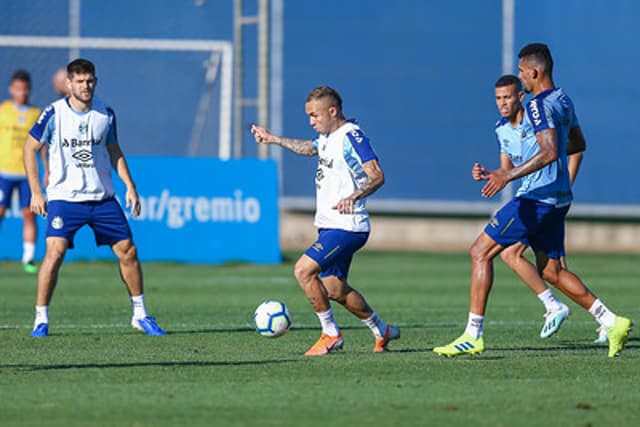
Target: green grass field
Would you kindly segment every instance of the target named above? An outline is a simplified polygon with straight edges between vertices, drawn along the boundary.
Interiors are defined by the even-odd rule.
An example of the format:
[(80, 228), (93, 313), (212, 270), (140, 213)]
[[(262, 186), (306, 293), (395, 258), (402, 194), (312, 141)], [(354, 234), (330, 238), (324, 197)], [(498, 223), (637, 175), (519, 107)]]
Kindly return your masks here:
[[(350, 279), (382, 317), (401, 326), (402, 336), (386, 354), (372, 354), (373, 338), (362, 323), (334, 305), (345, 339), (345, 351), (320, 358), (305, 358), (302, 354), (319, 336), (319, 323), (292, 276), (292, 263), (297, 254), (287, 253), (287, 262), (279, 266), (226, 265), (220, 267), (164, 264), (145, 264), (147, 308), (170, 334), (164, 337), (147, 337), (129, 327), (130, 306), (114, 263), (71, 263), (64, 266), (50, 312), (50, 338), (30, 339), (35, 299), (35, 278), (26, 276), (17, 264), (0, 262), (0, 426), (225, 426), (381, 426), (444, 425), (505, 426), (640, 426), (640, 349), (637, 330), (632, 333), (627, 349), (617, 359), (608, 359), (606, 346), (594, 345), (596, 324), (588, 314), (571, 302), (572, 316), (557, 335), (542, 341), (538, 336), (544, 309), (535, 296), (498, 262), (485, 332), (486, 352), (473, 358), (444, 359), (430, 351), (461, 334), (468, 311), (469, 262), (466, 254), (362, 252), (356, 257)], [(640, 320), (640, 255), (572, 254), (568, 263), (614, 311)], [(251, 317), (255, 306), (268, 297), (284, 300), (292, 312), (294, 327), (285, 337), (271, 340), (260, 337), (252, 330)]]

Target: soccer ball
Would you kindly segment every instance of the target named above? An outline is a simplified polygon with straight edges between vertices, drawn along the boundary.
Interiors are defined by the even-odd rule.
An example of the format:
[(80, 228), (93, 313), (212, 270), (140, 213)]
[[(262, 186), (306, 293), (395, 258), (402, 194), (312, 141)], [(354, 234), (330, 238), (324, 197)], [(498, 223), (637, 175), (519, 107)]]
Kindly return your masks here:
[(288, 309), (284, 303), (274, 300), (267, 300), (258, 306), (254, 314), (254, 322), (257, 332), (264, 337), (273, 338), (279, 337), (285, 334), (289, 329), (291, 325), (291, 316)]

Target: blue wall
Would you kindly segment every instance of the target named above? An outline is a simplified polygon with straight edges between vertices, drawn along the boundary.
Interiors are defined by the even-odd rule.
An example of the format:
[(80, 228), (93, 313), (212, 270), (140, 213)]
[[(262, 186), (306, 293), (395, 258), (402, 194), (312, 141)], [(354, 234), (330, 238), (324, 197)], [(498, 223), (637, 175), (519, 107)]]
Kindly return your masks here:
[[(479, 187), (469, 179), (469, 168), (475, 160), (497, 166), (493, 129), (497, 115), (493, 98), (493, 84), (501, 72), (502, 0), (442, 2), (417, 0), (386, 1), (380, 0), (355, 1), (327, 0), (320, 2), (285, 0), (284, 21), (284, 133), (290, 136), (314, 137), (304, 112), (304, 99), (310, 89), (323, 83), (336, 87), (344, 97), (346, 115), (357, 118), (379, 153), (388, 181), (376, 198), (479, 201)], [(640, 151), (632, 128), (637, 112), (635, 103), (640, 91), (632, 73), (639, 67), (640, 3), (630, 0), (604, 2), (599, 0), (531, 1), (516, 0), (515, 49), (535, 40), (549, 43), (556, 61), (555, 83), (565, 89), (574, 99), (589, 148), (575, 189), (577, 202), (640, 204), (640, 191), (630, 182)], [(99, 93), (116, 108), (124, 152), (139, 155), (185, 155), (196, 106), (204, 84), (201, 54), (159, 55), (132, 52), (116, 61), (114, 53), (89, 51), (82, 53), (97, 61), (100, 78)], [(82, 36), (232, 39), (232, 1), (210, 1), (198, 8), (194, 1), (150, 0), (103, 2), (82, 1)], [(4, 0), (0, 23), (0, 33), (21, 34), (34, 30), (43, 35), (66, 35), (68, 23), (67, 0)], [(17, 49), (0, 49), (0, 80), (21, 65), (33, 70), (36, 83), (33, 101), (43, 106), (54, 97), (48, 81), (53, 70), (66, 61), (67, 51), (28, 52)], [(313, 196), (314, 160), (284, 154), (284, 196)], [(255, 146), (246, 132), (246, 153), (255, 156)], [(215, 155), (215, 145), (203, 147), (199, 155)], [(214, 139), (218, 128), (212, 123), (204, 131)], [(244, 85), (248, 96), (255, 92), (255, 85), (248, 83)], [(255, 48), (248, 45), (247, 58), (251, 63)], [(247, 81), (254, 81), (256, 76), (248, 74)], [(254, 117), (247, 113), (247, 125)], [(211, 116), (218, 117), (214, 105)]]
[[(141, 216), (129, 219), (141, 261), (176, 261), (192, 263), (219, 263), (237, 261), (267, 264), (280, 263), (278, 209), (277, 168), (274, 161), (250, 159), (226, 161), (207, 158), (133, 157), (127, 159), (142, 203)], [(109, 246), (96, 248), (93, 232), (85, 226), (76, 235), (74, 249), (68, 251), (66, 260), (114, 259)], [(21, 233), (22, 222), (13, 211), (11, 217), (6, 218), (0, 230), (0, 259), (19, 259), (22, 245)], [(125, 188), (114, 173), (115, 194), (124, 206)], [(44, 256), (44, 238), (37, 240), (37, 260)], [(46, 226), (43, 218), (37, 218), (41, 237)]]

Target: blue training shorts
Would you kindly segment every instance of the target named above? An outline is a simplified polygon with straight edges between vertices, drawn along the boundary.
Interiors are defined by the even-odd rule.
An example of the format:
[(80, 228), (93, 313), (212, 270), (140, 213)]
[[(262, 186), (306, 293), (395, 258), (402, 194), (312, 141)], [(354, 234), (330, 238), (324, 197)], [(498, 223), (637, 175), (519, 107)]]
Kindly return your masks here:
[(320, 265), (321, 269), (320, 277), (335, 276), (346, 280), (354, 253), (364, 246), (369, 236), (369, 232), (354, 232), (338, 229), (319, 229), (319, 235), (317, 241), (310, 246), (304, 253), (314, 260)]
[(62, 237), (68, 240), (70, 249), (74, 247), (73, 239), (77, 231), (85, 225), (89, 225), (93, 231), (97, 245), (110, 245), (120, 241), (132, 238), (132, 234), (128, 222), (120, 205), (114, 197), (103, 201), (75, 202), (56, 200), (47, 203), (47, 224), (46, 237)]
[(19, 194), (19, 204), (20, 208), (25, 208), (29, 207), (31, 195), (27, 178), (11, 178), (4, 176), (0, 176), (0, 206), (7, 208), (10, 207), (13, 189), (17, 187)]
[(557, 259), (565, 255), (564, 243), (565, 233), (565, 218), (570, 206), (558, 208), (552, 205), (535, 200), (523, 198), (514, 198), (500, 209), (493, 217), (487, 225), (484, 230), (494, 241), (504, 247), (510, 246), (518, 241), (531, 246), (535, 253), (541, 251), (550, 258)]

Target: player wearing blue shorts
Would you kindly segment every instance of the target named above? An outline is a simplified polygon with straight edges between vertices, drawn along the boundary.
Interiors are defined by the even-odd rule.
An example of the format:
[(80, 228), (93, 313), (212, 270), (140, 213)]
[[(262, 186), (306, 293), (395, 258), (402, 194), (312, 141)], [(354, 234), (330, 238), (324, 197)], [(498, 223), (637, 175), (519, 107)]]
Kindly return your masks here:
[(36, 107), (29, 105), (29, 99), (31, 88), (31, 77), (26, 71), (18, 70), (12, 75), (8, 89), (11, 99), (5, 101), (0, 104), (0, 223), (11, 204), (13, 191), (17, 191), (19, 196), (19, 205), (23, 220), (23, 247), (22, 262), (24, 271), (31, 274), (37, 273), (38, 268), (34, 262), (37, 228), (34, 214), (29, 210), (30, 194), (29, 187), (25, 173), (23, 158), (23, 152), (28, 133), (40, 114), (40, 110)]
[(575, 302), (590, 312), (599, 324), (606, 328), (609, 336), (609, 357), (614, 357), (623, 349), (631, 327), (630, 319), (614, 315), (582, 282), (577, 276), (565, 268), (560, 261), (564, 254), (565, 217), (572, 199), (568, 167), (567, 152), (571, 130), (577, 122), (572, 102), (562, 89), (554, 87), (552, 76), (553, 61), (547, 45), (534, 44), (523, 47), (519, 54), (519, 76), (527, 92), (533, 92), (534, 98), (525, 105), (525, 123), (528, 127), (525, 131), (534, 133), (536, 138), (532, 145), (526, 138), (522, 138), (520, 150), (522, 162), (508, 170), (502, 168), (492, 171), (481, 170), (480, 178), (487, 181), (482, 190), (482, 197), (492, 197), (500, 191), (512, 180), (522, 178), (522, 183), (514, 198), (498, 211), (471, 247), (472, 268), (470, 298), (470, 310), (465, 332), (450, 344), (432, 349), (436, 353), (447, 356), (478, 353), (484, 351), (483, 329), (486, 306), (493, 279), (493, 259), (506, 247), (518, 242), (527, 242), (535, 252), (537, 266), (543, 278), (556, 287)]
[[(165, 333), (147, 313), (144, 302), (142, 273), (135, 244), (124, 212), (115, 198), (110, 169), (114, 167), (126, 186), (126, 205), (136, 217), (140, 211), (140, 201), (125, 158), (118, 143), (115, 112), (93, 95), (97, 81), (94, 64), (84, 59), (76, 59), (67, 66), (67, 85), (70, 95), (55, 102), (45, 109), (31, 131), (24, 150), (25, 167), (32, 194), (31, 209), (35, 214), (46, 215), (47, 222), (46, 239), (46, 252), (38, 277), (35, 324), (31, 337), (46, 337), (48, 333), (48, 309), (66, 251), (74, 247), (74, 236), (81, 227), (88, 225), (92, 228), (97, 245), (109, 245), (119, 261), (120, 274), (129, 292), (133, 311), (131, 325), (149, 335), (164, 335)], [(50, 173), (46, 199), (39, 182), (36, 155), (46, 145), (48, 149)]]
[[(497, 107), (502, 117), (496, 125), (496, 135), (500, 153), (500, 164), (502, 169), (509, 170), (521, 164), (523, 160), (522, 151), (536, 144), (534, 134), (529, 126), (524, 122), (524, 109), (522, 105), (524, 94), (520, 80), (515, 75), (504, 75), (499, 78), (495, 85), (495, 97)], [(544, 325), (540, 333), (540, 338), (547, 338), (557, 332), (570, 313), (569, 307), (557, 299), (542, 279), (536, 268), (523, 254), (530, 244), (525, 240), (505, 248), (500, 254), (505, 263), (510, 267), (537, 296), (544, 305), (546, 309)], [(586, 145), (578, 124), (574, 123), (573, 137), (568, 148), (569, 176), (572, 185), (578, 171)], [(481, 180), (486, 169), (476, 162), (472, 169), (473, 180)]]
[(389, 342), (400, 337), (399, 327), (385, 323), (368, 304), (362, 295), (348, 284), (347, 278), (353, 255), (366, 243), (370, 230), (369, 217), (365, 207), (366, 199), (384, 184), (384, 174), (368, 139), (356, 123), (345, 119), (340, 95), (332, 88), (322, 86), (312, 90), (306, 100), (305, 109), (311, 125), (319, 135), (313, 140), (294, 139), (273, 135), (261, 126), (253, 125), (250, 130), (258, 143), (275, 144), (304, 156), (318, 156), (318, 164), (315, 177), (316, 189), (316, 211), (314, 224), (318, 229), (318, 238), (297, 261), (294, 270), (295, 276), (314, 309), (322, 326), (321, 338), (304, 354), (308, 356), (321, 356), (343, 347), (343, 337), (333, 315), (330, 300), (337, 301), (369, 327), (375, 336), (374, 352), (384, 352)]

